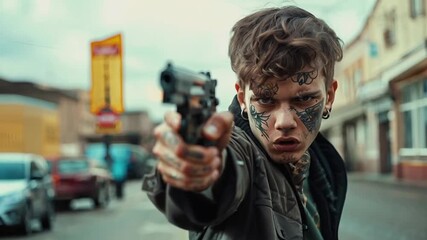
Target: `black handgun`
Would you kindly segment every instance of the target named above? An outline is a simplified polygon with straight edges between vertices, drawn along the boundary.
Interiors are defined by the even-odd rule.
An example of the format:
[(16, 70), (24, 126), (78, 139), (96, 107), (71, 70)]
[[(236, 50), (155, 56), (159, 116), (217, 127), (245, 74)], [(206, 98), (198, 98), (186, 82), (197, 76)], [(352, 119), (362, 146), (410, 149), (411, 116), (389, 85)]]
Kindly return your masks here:
[(160, 79), (161, 86), (163, 90), (163, 103), (169, 103), (176, 104), (177, 108), (177, 112), (181, 114), (182, 118), (179, 133), (186, 143), (209, 146), (214, 144), (202, 138), (201, 130), (204, 124), (215, 111), (219, 102), (215, 95), (215, 90), (218, 80), (212, 79), (209, 72), (203, 72), (197, 73), (181, 68), (177, 68), (168, 63), (166, 68), (161, 72)]

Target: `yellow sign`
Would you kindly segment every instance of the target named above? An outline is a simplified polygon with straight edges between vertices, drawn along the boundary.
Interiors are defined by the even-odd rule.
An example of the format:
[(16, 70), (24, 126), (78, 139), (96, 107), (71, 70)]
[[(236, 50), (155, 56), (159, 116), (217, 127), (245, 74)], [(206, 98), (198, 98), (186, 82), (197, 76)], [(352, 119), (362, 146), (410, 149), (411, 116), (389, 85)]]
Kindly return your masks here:
[(123, 50), (121, 33), (100, 41), (91, 42), (91, 74), (92, 78), (90, 110), (94, 114), (98, 114), (103, 109), (109, 109), (115, 113), (119, 114), (124, 111), (122, 94), (123, 90), (123, 71), (122, 56)]

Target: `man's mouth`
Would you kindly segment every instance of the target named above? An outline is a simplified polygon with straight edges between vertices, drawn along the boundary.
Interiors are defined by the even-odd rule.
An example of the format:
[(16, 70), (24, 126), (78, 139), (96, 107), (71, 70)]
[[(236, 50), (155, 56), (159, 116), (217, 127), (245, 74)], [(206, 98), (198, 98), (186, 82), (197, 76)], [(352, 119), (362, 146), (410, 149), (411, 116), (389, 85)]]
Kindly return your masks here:
[(293, 138), (279, 138), (273, 142), (273, 148), (277, 150), (278, 151), (284, 152), (288, 152), (295, 151), (298, 147), (300, 143), (297, 139)]

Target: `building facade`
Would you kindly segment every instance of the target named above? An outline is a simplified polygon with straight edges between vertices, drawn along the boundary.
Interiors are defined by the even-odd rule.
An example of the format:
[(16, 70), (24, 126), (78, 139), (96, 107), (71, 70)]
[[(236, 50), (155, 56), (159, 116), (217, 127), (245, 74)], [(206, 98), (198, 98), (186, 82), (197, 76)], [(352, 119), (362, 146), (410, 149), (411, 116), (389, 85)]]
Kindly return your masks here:
[(359, 35), (351, 42), (345, 45), (343, 61), (337, 64), (335, 75), (339, 82), (339, 89), (337, 93), (337, 100), (331, 119), (323, 126), (322, 131), (338, 146), (339, 150), (346, 160), (349, 170), (390, 174), (394, 174), (395, 178), (413, 180), (427, 180), (427, 25), (426, 10), (427, 0), (377, 0)]
[[(154, 124), (146, 111), (128, 111), (120, 115), (121, 127), (120, 131), (116, 133), (107, 135), (96, 131), (96, 116), (90, 112), (90, 95), (88, 91), (79, 89), (73, 90), (58, 89), (29, 82), (17, 82), (0, 79), (0, 107), (3, 114), (0, 115), (0, 135), (3, 139), (0, 143), (2, 146), (11, 145), (8, 149), (17, 151), (21, 149), (40, 149), (45, 146), (56, 146), (55, 150), (44, 151), (38, 150), (36, 152), (48, 153), (49, 157), (56, 155), (79, 155), (83, 154), (87, 142), (105, 142), (107, 137), (111, 142), (125, 142), (143, 146), (147, 151), (151, 152), (154, 141), (152, 132)], [(47, 128), (40, 137), (46, 132), (51, 136), (55, 136), (55, 144), (45, 144), (37, 148), (24, 143), (33, 141), (32, 136), (37, 137), (33, 133), (22, 135), (24, 137), (17, 138), (20, 128), (24, 134), (29, 129), (30, 125), (41, 125), (32, 118), (30, 113), (43, 120), (42, 123), (49, 122), (44, 125), (56, 126)], [(19, 127), (10, 128), (9, 124), (19, 125)], [(50, 120), (53, 115), (55, 121)], [(37, 142), (42, 143), (39, 139)]]

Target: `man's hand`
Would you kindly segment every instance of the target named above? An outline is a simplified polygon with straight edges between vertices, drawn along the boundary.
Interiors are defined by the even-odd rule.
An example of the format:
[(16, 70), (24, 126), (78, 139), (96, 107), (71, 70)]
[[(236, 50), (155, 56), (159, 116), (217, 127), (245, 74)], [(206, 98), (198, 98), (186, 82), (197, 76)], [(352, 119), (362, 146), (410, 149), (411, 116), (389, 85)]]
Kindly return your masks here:
[(207, 147), (196, 145), (189, 145), (185, 143), (179, 135), (178, 132), (180, 126), (181, 116), (175, 112), (168, 112), (165, 116), (165, 121), (154, 130), (156, 141), (153, 152), (158, 159), (157, 169), (161, 174), (164, 181), (171, 186), (188, 191), (202, 191), (210, 187), (219, 177), (223, 166), (222, 156), (222, 152), (230, 140), (233, 120), (232, 114), (228, 112), (218, 113), (214, 114), (206, 123), (203, 129), (203, 135), (207, 140), (215, 142), (216, 146)]

